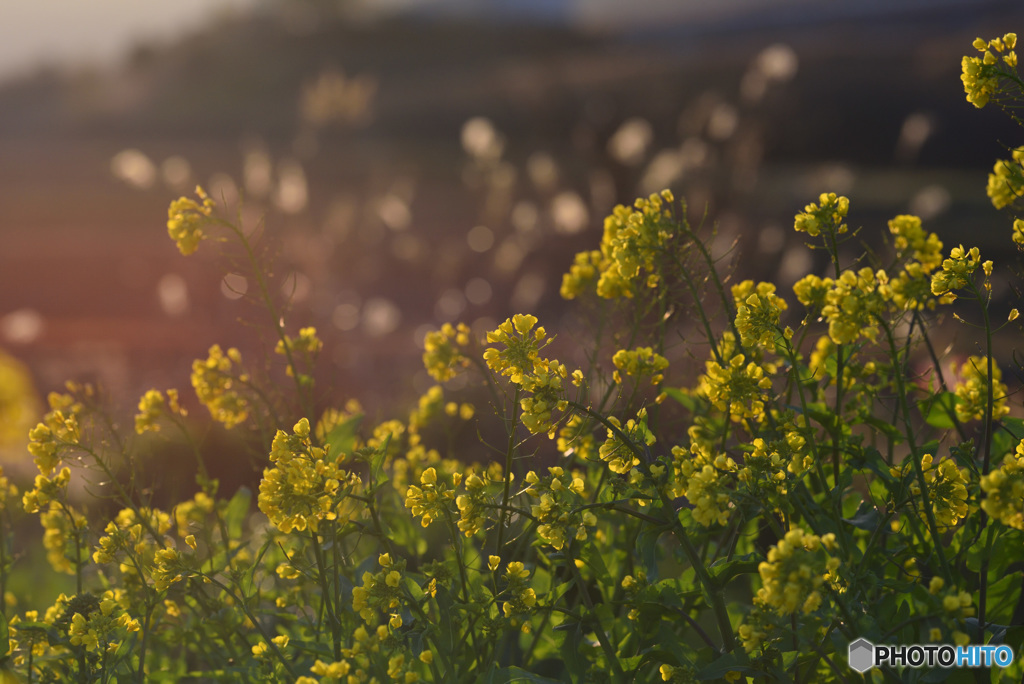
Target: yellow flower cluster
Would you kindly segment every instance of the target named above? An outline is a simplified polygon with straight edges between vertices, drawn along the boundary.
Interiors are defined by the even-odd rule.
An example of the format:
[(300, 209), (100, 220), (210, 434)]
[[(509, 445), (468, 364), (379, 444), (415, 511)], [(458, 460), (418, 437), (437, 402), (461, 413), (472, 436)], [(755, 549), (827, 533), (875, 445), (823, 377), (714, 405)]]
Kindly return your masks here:
[(64, 467), (57, 473), (50, 476), (41, 474), (35, 477), (34, 488), (25, 492), (22, 498), (24, 510), (28, 513), (36, 513), (53, 501), (63, 500), (63, 495), (70, 480), (70, 468)]
[(889, 221), (888, 225), (890, 232), (894, 237), (894, 245), (898, 258), (905, 258), (909, 257), (920, 263), (923, 270), (929, 272), (940, 266), (943, 260), (942, 254), (943, 244), (936, 234), (926, 232), (923, 228), (921, 218), (911, 215), (899, 215)]
[(1009, 527), (1024, 531), (1024, 440), (1017, 444), (1015, 454), (1008, 454), (1000, 467), (981, 477), (980, 486), (987, 496), (981, 503), (982, 509), (992, 518)]
[(615, 367), (613, 378), (616, 383), (622, 383), (622, 373), (630, 377), (639, 378), (646, 376), (651, 377), (651, 384), (657, 386), (664, 380), (663, 372), (669, 365), (668, 360), (659, 354), (655, 353), (651, 347), (642, 347), (631, 351), (620, 349), (614, 355), (612, 360)]
[(464, 353), (465, 348), (469, 345), (470, 337), (470, 331), (467, 325), (460, 323), (456, 328), (449, 323), (445, 323), (440, 330), (427, 333), (424, 340), (423, 362), (426, 370), (437, 382), (444, 382), (451, 379), (462, 369), (470, 365), (470, 360)]
[(60, 464), (62, 452), (77, 445), (80, 439), (79, 417), (83, 409), (83, 405), (67, 394), (50, 393), (48, 399), (51, 410), (44, 417), (43, 421), (35, 426), (29, 433), (28, 451), (32, 454), (36, 465), (42, 475), (51, 476)]
[(38, 400), (34, 391), (31, 375), (26, 367), (14, 358), (0, 351), (0, 447), (9, 446), (23, 447), (26, 434), (38, 417)]
[[(944, 530), (954, 526), (968, 514), (968, 494), (966, 486), (969, 481), (964, 471), (958, 468), (952, 459), (945, 459), (935, 464), (933, 455), (927, 454), (921, 457), (921, 465), (932, 511), (939, 529)], [(891, 472), (894, 477), (909, 478), (909, 490), (916, 498), (921, 496), (920, 486), (912, 469), (912, 463), (907, 459), (900, 468), (892, 467)], [(922, 520), (926, 521), (926, 513), (922, 510), (919, 515)]]
[(634, 297), (641, 278), (648, 288), (656, 287), (662, 281), (656, 262), (678, 229), (669, 205), (674, 201), (672, 192), (665, 190), (646, 198), (637, 199), (632, 209), (619, 204), (605, 220), (600, 250), (578, 253), (568, 273), (563, 276), (561, 295), (567, 299), (572, 299), (591, 287), (596, 279), (596, 293), (603, 298)]
[(466, 493), (456, 496), (456, 505), (461, 516), (457, 526), (468, 538), (482, 530), (487, 521), (486, 507), (489, 503), (489, 499), (486, 494), (486, 488), (489, 481), (499, 482), (503, 480), (500, 476), (492, 478), (490, 474), (485, 473), (486, 480), (475, 473), (471, 473), (464, 478)]
[(582, 461), (594, 460), (596, 453), (596, 441), (589, 422), (582, 416), (574, 413), (560, 428), (556, 444), (559, 452), (566, 457), (575, 456)]
[(0, 466), (0, 514), (8, 510), (8, 500), (16, 500), (18, 496), (18, 490), (16, 486), (10, 482), (4, 471), (2, 466)]
[(184, 579), (190, 574), (191, 570), (189, 559), (173, 547), (167, 547), (156, 551), (154, 555), (152, 575), (153, 579), (153, 588), (158, 592), (164, 591), (172, 585)]
[[(744, 458), (743, 463), (737, 474), (737, 479), (746, 485), (750, 492), (759, 497), (766, 497), (772, 501), (778, 501), (778, 497), (784, 496), (788, 493), (787, 478), (787, 470), (797, 468), (801, 472), (806, 469), (805, 459), (809, 461), (809, 457), (802, 458), (796, 457), (788, 458), (780, 451), (789, 450), (789, 443), (783, 440), (768, 442), (761, 438), (756, 438), (752, 444), (754, 450)], [(803, 438), (798, 433), (792, 432), (793, 441), (803, 442)]]
[(195, 192), (201, 202), (187, 197), (181, 197), (170, 204), (168, 211), (168, 218), (167, 225), (169, 236), (174, 240), (182, 255), (188, 255), (196, 251), (199, 243), (208, 237), (203, 230), (203, 226), (208, 222), (215, 204), (203, 189), (197, 185)]
[(98, 651), (114, 653), (121, 643), (115, 639), (127, 634), (139, 631), (140, 627), (138, 620), (132, 618), (124, 609), (126, 598), (122, 590), (105, 591), (94, 610), (90, 610), (85, 613), (77, 612), (72, 613), (69, 628), (69, 638), (71, 645), (84, 647), (86, 651)]
[(539, 350), (549, 342), (541, 342), (547, 337), (544, 327), (538, 327), (534, 330), (538, 320), (534, 315), (517, 314), (499, 325), (497, 329), (486, 334), (488, 344), (503, 344), (505, 349), (490, 347), (484, 352), (483, 358), (491, 370), (504, 376), (508, 376), (513, 384), (521, 384), (526, 375), (547, 370), (545, 360), (540, 358)]
[(386, 553), (380, 556), (378, 561), (383, 570), (376, 573), (364, 572), (362, 579), (363, 585), (352, 589), (352, 607), (362, 618), (366, 623), (370, 623), (379, 612), (392, 613), (400, 604), (402, 573), (404, 566), (404, 561), (395, 561)]
[[(422, 471), (419, 486), (413, 485), (409, 486), (406, 493), (405, 506), (411, 510), (413, 517), (421, 517), (421, 526), (428, 527), (434, 520), (444, 518), (447, 511), (451, 510), (451, 504), (456, 499), (454, 489), (450, 489), (443, 481), (438, 481), (437, 471), (433, 466)], [(455, 473), (453, 477), (453, 483), (456, 488), (461, 482), (461, 474)]]
[(161, 428), (159, 419), (169, 411), (172, 415), (184, 416), (188, 413), (180, 407), (177, 389), (167, 389), (166, 396), (158, 390), (149, 389), (140, 400), (138, 406), (139, 413), (135, 417), (135, 429), (137, 434), (142, 434), (148, 431), (158, 432)]
[(967, 286), (971, 283), (972, 274), (982, 264), (987, 272), (991, 270), (990, 261), (983, 265), (980, 258), (980, 251), (976, 246), (967, 251), (961, 245), (951, 249), (950, 257), (943, 261), (941, 270), (933, 275), (931, 286), (932, 293), (936, 295), (942, 295)]
[[(296, 356), (303, 358), (311, 365), (323, 347), (323, 342), (319, 339), (315, 327), (306, 327), (299, 330), (299, 337), (293, 338), (287, 335), (277, 341), (275, 348), (275, 353), (284, 356), (291, 352), (293, 363)], [(296, 371), (290, 363), (286, 370), (289, 377), (294, 377)]]
[(345, 523), (355, 511), (354, 507), (346, 502), (346, 494), (362, 485), (358, 474), (347, 472), (340, 467), (337, 458), (329, 458), (326, 449), (311, 445), (309, 421), (303, 417), (293, 428), (293, 435), (277, 430), (269, 457), (274, 467), (265, 469), (259, 489), (258, 504), (260, 509), (280, 531), (287, 534), (293, 530), (316, 532), (323, 520)]
[(563, 279), (560, 290), (560, 294), (564, 299), (571, 300), (593, 287), (602, 269), (603, 258), (601, 250), (591, 250), (577, 253), (574, 258), (574, 262), (567, 273), (563, 274)]
[(953, 298), (944, 294), (937, 302), (931, 291), (931, 273), (942, 264), (943, 258), (942, 254), (943, 244), (936, 234), (927, 232), (923, 229), (920, 217), (908, 215), (900, 215), (889, 221), (889, 228), (894, 240), (897, 258), (906, 260), (904, 267), (890, 282), (888, 288), (892, 303), (899, 310), (920, 310), (925, 308), (934, 309), (937, 303), (950, 303)]
[(156, 563), (157, 554), (172, 541), (165, 536), (171, 525), (171, 517), (165, 512), (155, 509), (143, 508), (137, 512), (129, 507), (120, 511), (114, 520), (108, 523), (92, 557), (97, 564), (119, 563), (119, 568), (127, 585), (137, 587), (146, 582), (146, 577), (140, 576), (140, 572), (151, 573)]
[(40, 521), (44, 529), (43, 545), (47, 552), (47, 558), (55, 571), (67, 574), (75, 574), (75, 567), (85, 562), (84, 543), (83, 537), (87, 529), (88, 520), (69, 505), (51, 501), (48, 510), (40, 515)]
[(822, 278), (813, 274), (809, 274), (798, 281), (794, 284), (793, 290), (799, 302), (807, 308), (813, 311), (820, 311), (825, 306), (827, 294), (833, 283), (832, 279), (828, 278)]
[(547, 331), (541, 326), (536, 327), (537, 317), (530, 315), (517, 314), (499, 325), (497, 329), (487, 333), (487, 343), (504, 345), (504, 349), (489, 346), (482, 355), (490, 370), (509, 377), (510, 381), (532, 395), (520, 399), (522, 423), (534, 434), (549, 431), (553, 432), (553, 410), (564, 411), (568, 404), (564, 396), (563, 381), (568, 376), (566, 367), (556, 360), (541, 358), (538, 352), (551, 341), (545, 341)]
[(173, 509), (173, 513), (178, 535), (184, 537), (197, 532), (203, 529), (208, 515), (212, 513), (217, 506), (216, 502), (207, 492), (198, 491), (191, 500), (181, 502)]
[[(961, 378), (954, 389), (957, 399), (955, 408), (958, 419), (964, 422), (984, 419), (988, 409), (988, 362), (986, 357), (971, 356), (958, 367), (954, 363), (953, 372)], [(1007, 386), (1001, 382), (1002, 372), (993, 358), (992, 369), (994, 379), (992, 390), (993, 398), (992, 417), (995, 421), (1009, 414), (1010, 409), (1007, 402), (1008, 392)]]
[(848, 212), (849, 206), (848, 198), (831, 193), (822, 193), (819, 197), (819, 204), (811, 203), (807, 205), (802, 213), (796, 215), (794, 226), (796, 231), (804, 232), (813, 237), (820, 235), (823, 231), (827, 234), (834, 235), (844, 234), (848, 228), (843, 222)]
[(763, 587), (758, 591), (756, 599), (762, 605), (773, 608), (779, 616), (790, 615), (799, 610), (806, 614), (817, 610), (823, 602), (822, 589), (827, 581), (834, 581), (834, 575), (841, 561), (828, 553), (836, 549), (835, 536), (831, 533), (821, 536), (807, 533), (795, 526), (768, 552), (767, 560), (758, 565)]
[(860, 336), (875, 342), (878, 330), (877, 318), (886, 308), (886, 300), (888, 277), (882, 269), (876, 272), (867, 267), (856, 271), (844, 271), (836, 281), (832, 282), (825, 298), (825, 305), (822, 309), (822, 314), (829, 322), (829, 335), (836, 344), (850, 344)]
[[(530, 574), (522, 562), (509, 562), (505, 576), (507, 586), (503, 593), (509, 597), (502, 603), (502, 611), (505, 618), (509, 619), (511, 626), (517, 626), (535, 610), (537, 599), (535, 590), (528, 586)], [(523, 631), (529, 631), (529, 623), (522, 623)]]
[(735, 324), (743, 345), (753, 347), (757, 346), (774, 351), (775, 342), (780, 332), (780, 316), (788, 307), (786, 301), (774, 293), (776, 288), (773, 283), (761, 282), (756, 284), (751, 280), (746, 280), (732, 287), (732, 293), (737, 310)]
[(988, 42), (979, 37), (971, 44), (984, 55), (980, 57), (964, 56), (962, 60), (962, 78), (967, 100), (978, 108), (983, 108), (998, 91), (1001, 72), (999, 66), (1000, 59), (996, 54), (1002, 54), (1001, 61), (1011, 69), (1015, 69), (1017, 62), (1017, 56), (1014, 50), (1017, 39), (1016, 33), (1007, 33), (1001, 38), (997, 37)]
[(615, 416), (609, 416), (608, 420), (618, 429), (618, 433), (610, 428), (607, 429), (607, 440), (599, 446), (598, 454), (599, 458), (608, 464), (608, 468), (614, 473), (622, 475), (627, 474), (636, 466), (640, 464), (640, 459), (636, 456), (635, 448), (649, 446), (655, 443), (655, 435), (647, 428), (647, 413), (646, 408), (640, 408), (635, 419), (629, 419), (624, 426)]
[(243, 383), (248, 382), (248, 376), (243, 373), (237, 375), (233, 374), (233, 364), (240, 365), (242, 361), (240, 351), (230, 347), (225, 354), (216, 343), (210, 348), (208, 358), (204, 360), (194, 360), (192, 367), (191, 382), (201, 403), (207, 407), (214, 420), (221, 423), (229, 429), (247, 420), (249, 408), (248, 401), (238, 393), (235, 387), (236, 382)]
[(771, 378), (766, 374), (764, 367), (752, 361), (748, 363), (743, 353), (734, 355), (724, 367), (714, 360), (706, 361), (706, 373), (701, 376), (698, 391), (718, 409), (729, 414), (732, 420), (737, 422), (743, 419), (763, 420), (765, 415), (764, 403), (767, 398), (766, 392), (772, 388)]
[(1001, 209), (1014, 203), (1024, 194), (1024, 147), (1019, 147), (1013, 151), (1009, 160), (997, 160), (992, 171), (988, 176), (988, 181), (986, 191), (995, 209)]
[(1013, 242), (1019, 245), (1024, 245), (1024, 219), (1014, 219), (1012, 237)]
[(693, 507), (692, 513), (694, 520), (706, 527), (716, 524), (724, 526), (735, 508), (730, 476), (737, 471), (737, 464), (725, 454), (715, 454), (705, 445), (694, 443), (688, 450), (678, 445), (671, 450), (674, 458), (673, 466), (675, 474), (673, 496), (684, 496)]
[(584, 483), (583, 478), (567, 476), (562, 467), (550, 467), (548, 476), (542, 479), (533, 470), (527, 473), (525, 480), (529, 486), (526, 493), (539, 500), (531, 506), (531, 512), (538, 522), (538, 535), (557, 550), (561, 550), (569, 539), (584, 541), (588, 537), (587, 528), (597, 525), (597, 517), (589, 510), (579, 511), (573, 509), (583, 503)]

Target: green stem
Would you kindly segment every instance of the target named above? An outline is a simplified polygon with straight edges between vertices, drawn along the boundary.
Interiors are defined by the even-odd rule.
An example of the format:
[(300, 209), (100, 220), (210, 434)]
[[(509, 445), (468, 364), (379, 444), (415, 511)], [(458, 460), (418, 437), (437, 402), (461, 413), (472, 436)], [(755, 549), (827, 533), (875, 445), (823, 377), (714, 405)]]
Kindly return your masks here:
[(612, 682), (624, 683), (626, 679), (616, 654), (595, 613), (594, 604), (584, 583), (575, 562), (575, 558), (572, 552), (572, 543), (566, 547), (566, 556), (567, 566), (570, 570), (578, 591), (593, 620), (592, 623), (594, 632), (612, 670)]
[(516, 450), (516, 444), (515, 440), (519, 417), (521, 387), (516, 386), (513, 398), (512, 413), (512, 418), (507, 427), (508, 438), (503, 475), (504, 482), (501, 507), (498, 524), (498, 532), (496, 548), (496, 555), (501, 556), (504, 548), (507, 508), (510, 496), (510, 491), (512, 476), (512, 468)]
[(905, 369), (899, 359), (899, 355), (891, 329), (887, 322), (879, 318), (882, 327), (885, 332), (896, 371), (894, 375), (897, 385), (897, 396), (901, 405), (906, 436), (911, 453), (910, 457), (921, 493), (922, 505), (926, 517), (928, 529), (932, 539), (934, 552), (938, 555), (944, 579), (949, 586), (953, 585), (953, 578), (945, 552), (945, 547), (938, 529), (927, 486), (921, 464), (922, 455), (918, 451), (914, 437), (914, 429), (910, 421), (910, 413), (907, 398), (907, 392), (904, 380)]

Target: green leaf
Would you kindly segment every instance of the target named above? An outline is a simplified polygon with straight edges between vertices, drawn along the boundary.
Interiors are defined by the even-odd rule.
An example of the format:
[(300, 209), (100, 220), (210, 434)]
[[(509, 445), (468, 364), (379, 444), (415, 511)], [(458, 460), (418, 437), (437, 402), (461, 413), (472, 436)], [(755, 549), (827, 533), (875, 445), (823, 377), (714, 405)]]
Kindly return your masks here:
[(552, 679), (531, 673), (516, 666), (512, 666), (498, 669), (495, 664), (487, 674), (484, 680), (487, 684), (514, 684), (523, 683), (546, 684), (561, 684), (560, 680)]
[(668, 388), (663, 390), (665, 394), (691, 412), (696, 412), (697, 408), (697, 399), (677, 388)]
[(696, 678), (701, 681), (717, 679), (724, 677), (729, 671), (745, 672), (749, 671), (746, 658), (741, 658), (733, 653), (727, 653), (718, 658), (713, 662), (697, 671)]
[(710, 565), (711, 574), (715, 584), (718, 588), (723, 589), (732, 579), (741, 574), (756, 574), (758, 571), (758, 567), (761, 562), (755, 554), (747, 554), (728, 560), (721, 559)]
[(584, 681), (588, 663), (582, 655), (583, 630), (580, 622), (570, 621), (571, 628), (567, 629), (560, 650), (566, 669), (574, 681)]
[(355, 414), (337, 425), (326, 435), (325, 442), (329, 446), (327, 454), (329, 458), (335, 458), (340, 454), (349, 453), (354, 449), (358, 430), (363, 419), (363, 414)]
[(878, 509), (864, 500), (859, 507), (855, 515), (850, 518), (844, 518), (843, 521), (849, 524), (856, 528), (871, 532), (877, 528), (881, 520), (881, 516)]
[(388, 481), (388, 477), (384, 470), (383, 466), (392, 434), (389, 433), (379, 448), (373, 452), (370, 464), (370, 478), (375, 489), (384, 483)]
[(243, 524), (249, 512), (252, 495), (251, 490), (244, 486), (241, 486), (229, 502), (225, 511), (225, 521), (228, 531), (229, 537), (236, 540), (241, 538)]
[(609, 571), (606, 566), (602, 554), (590, 545), (581, 549), (580, 558), (593, 572), (595, 578), (600, 585), (605, 586), (613, 586)]
[(658, 580), (658, 568), (657, 561), (658, 541), (665, 528), (659, 527), (645, 526), (637, 536), (635, 545), (636, 557), (641, 561), (649, 581), (654, 582)]
[(896, 443), (901, 443), (903, 440), (903, 436), (899, 429), (892, 424), (871, 415), (862, 416), (865, 423), (878, 430)]
[(927, 424), (940, 429), (950, 429), (954, 427), (953, 417), (955, 416), (956, 395), (951, 392), (941, 392), (919, 403), (919, 409), (924, 419)]
[(1018, 441), (1024, 438), (1024, 419), (1009, 417), (1001, 419), (1000, 423), (1001, 427), (1007, 431)]

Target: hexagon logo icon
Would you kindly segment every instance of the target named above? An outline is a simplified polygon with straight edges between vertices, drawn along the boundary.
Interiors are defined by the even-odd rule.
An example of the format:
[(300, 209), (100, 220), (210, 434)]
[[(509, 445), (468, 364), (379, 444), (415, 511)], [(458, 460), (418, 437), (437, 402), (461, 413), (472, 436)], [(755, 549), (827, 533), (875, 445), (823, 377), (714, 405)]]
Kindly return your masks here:
[(865, 639), (859, 638), (849, 644), (848, 661), (850, 668), (860, 673), (864, 673), (873, 667), (874, 653), (874, 645)]

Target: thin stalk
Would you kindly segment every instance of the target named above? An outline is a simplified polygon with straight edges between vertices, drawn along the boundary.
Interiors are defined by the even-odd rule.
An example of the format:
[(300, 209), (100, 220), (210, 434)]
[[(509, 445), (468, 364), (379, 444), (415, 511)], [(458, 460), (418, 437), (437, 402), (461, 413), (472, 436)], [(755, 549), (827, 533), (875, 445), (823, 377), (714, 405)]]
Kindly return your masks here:
[(520, 387), (516, 386), (512, 404), (512, 419), (508, 426), (508, 438), (503, 475), (504, 483), (501, 507), (498, 524), (498, 533), (496, 547), (496, 555), (501, 556), (504, 546), (507, 509), (510, 496), (513, 463), (516, 451), (516, 444), (515, 437), (518, 424), (520, 407)]
[(953, 578), (945, 552), (945, 547), (939, 533), (927, 486), (921, 464), (921, 458), (914, 437), (914, 430), (910, 420), (910, 414), (904, 380), (904, 372), (890, 327), (885, 321), (879, 318), (889, 344), (893, 362), (897, 367), (894, 374), (897, 384), (897, 393), (903, 415), (906, 436), (911, 453), (911, 460), (919, 487), (921, 491), (922, 504), (926, 517), (928, 529), (931, 536), (935, 553), (938, 555), (944, 579), (949, 586), (953, 585)]
[[(626, 679), (615, 652), (599, 621), (595, 619), (592, 624), (595, 634), (612, 670), (612, 681), (624, 683)], [(592, 616), (596, 618), (593, 601), (590, 596), (575, 563), (575, 560), (570, 543), (566, 548), (566, 561), (583, 602)]]

